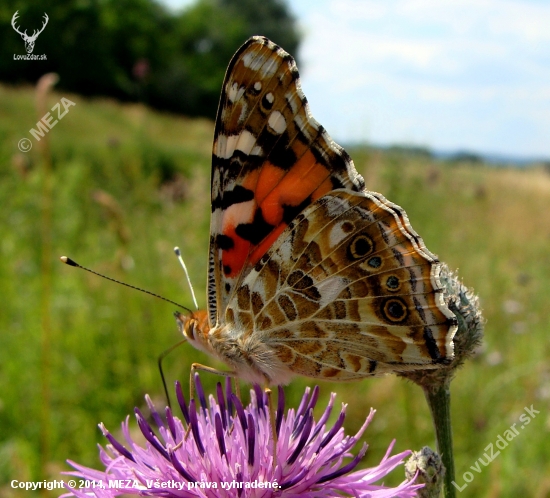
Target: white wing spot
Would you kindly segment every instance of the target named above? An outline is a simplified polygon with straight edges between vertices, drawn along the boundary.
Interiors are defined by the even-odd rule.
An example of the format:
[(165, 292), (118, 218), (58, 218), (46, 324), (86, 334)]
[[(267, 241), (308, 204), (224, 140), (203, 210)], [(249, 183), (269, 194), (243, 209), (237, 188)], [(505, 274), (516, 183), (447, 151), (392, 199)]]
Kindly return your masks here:
[(262, 151), (261, 147), (256, 145), (256, 138), (252, 133), (247, 130), (243, 130), (239, 135), (235, 135), (227, 136), (222, 134), (218, 135), (213, 149), (216, 156), (222, 159), (228, 159), (232, 157), (235, 150), (241, 151), (247, 155), (261, 155)]
[(271, 104), (274, 102), (274, 97), (273, 93), (270, 92), (265, 95), (266, 100)]
[(256, 138), (251, 132), (247, 130), (243, 130), (240, 134), (235, 149), (239, 150), (248, 155), (249, 155), (254, 146), (256, 142)]
[(350, 206), (348, 201), (337, 196), (327, 196), (327, 201), (325, 207), (327, 211), (330, 218), (333, 218), (341, 214), (348, 209)]
[(243, 100), (240, 105), (241, 109), (238, 122), (241, 124), (245, 121), (249, 114), (248, 109), (248, 104)]
[(278, 111), (273, 111), (270, 115), (268, 119), (268, 124), (271, 128), (276, 134), (280, 134), (284, 132), (287, 128), (287, 124), (285, 119), (283, 115)]
[(241, 98), (244, 93), (245, 89), (244, 87), (239, 87), (238, 83), (234, 82), (229, 88), (226, 88), (227, 95), (228, 99), (231, 103), (234, 103)]
[(245, 67), (250, 69), (250, 70), (258, 72), (261, 79), (264, 79), (268, 77), (272, 77), (276, 73), (278, 69), (278, 64), (273, 64), (273, 58), (271, 54), (259, 54), (255, 52), (251, 52), (245, 54), (242, 58), (243, 63)]
[(255, 199), (249, 201), (243, 202), (229, 206), (223, 213), (223, 218), (221, 230), (221, 233), (226, 233), (239, 224), (244, 223), (252, 223), (256, 205)]
[(301, 114), (296, 114), (294, 117), (294, 121), (299, 129), (308, 140), (313, 140), (315, 137), (312, 132), (313, 131), (318, 132), (318, 123), (313, 120), (306, 118)]
[(296, 92), (289, 92), (285, 94), (285, 98), (289, 105), (291, 109), (293, 114), (295, 114), (298, 112), (299, 106), (301, 103)]
[(346, 288), (349, 283), (346, 279), (339, 277), (333, 276), (322, 281), (317, 284), (317, 289), (321, 296), (320, 305), (322, 309), (337, 299), (342, 290)]
[(330, 231), (329, 236), (330, 246), (331, 248), (337, 246), (341, 242), (347, 237), (347, 233), (342, 229), (342, 225), (344, 222), (338, 223), (333, 226)]
[(279, 254), (280, 259), (279, 264), (283, 264), (285, 262), (293, 261), (293, 254), (292, 239), (289, 237), (283, 242), (277, 250)]
[(221, 134), (219, 134), (216, 139), (213, 148), (213, 153), (219, 158), (223, 159), (227, 159), (231, 157), (235, 148), (239, 135), (228, 136)]
[(260, 83), (259, 81), (254, 84), (254, 88), (256, 91), (260, 91), (262, 87), (261, 81)]
[(253, 147), (250, 153), (250, 155), (255, 156), (262, 156), (264, 155), (263, 150), (260, 146), (256, 145), (257, 146)]

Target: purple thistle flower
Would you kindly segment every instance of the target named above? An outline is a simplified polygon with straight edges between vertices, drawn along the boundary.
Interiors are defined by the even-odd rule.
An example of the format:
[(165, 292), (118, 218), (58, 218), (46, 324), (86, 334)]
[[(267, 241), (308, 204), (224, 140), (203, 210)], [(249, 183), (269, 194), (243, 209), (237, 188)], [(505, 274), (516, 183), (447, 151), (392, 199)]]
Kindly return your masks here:
[[(112, 497), (122, 494), (138, 494), (147, 496), (224, 498), (273, 497), (334, 497), (346, 495), (377, 498), (412, 497), (421, 486), (407, 480), (394, 489), (374, 484), (403, 462), (410, 450), (390, 457), (395, 441), (391, 443), (380, 464), (368, 469), (353, 471), (368, 449), (365, 443), (355, 458), (350, 452), (374, 416), (373, 409), (356, 436), (345, 436), (342, 426), (345, 416), (345, 404), (334, 426), (328, 431), (326, 425), (334, 404), (335, 393), (318, 422), (313, 419), (313, 410), (318, 398), (318, 387), (306, 390), (298, 410), (291, 409), (284, 413), (284, 393), (280, 387), (275, 421), (277, 441), (275, 464), (271, 421), (267, 395), (257, 385), (251, 391), (251, 402), (246, 408), (232, 391), (229, 378), (225, 390), (218, 384), (216, 397), (210, 396), (207, 402), (197, 374), (195, 380), (199, 404), (198, 411), (194, 399), (187, 405), (180, 384), (176, 385), (177, 397), (184, 420), (174, 417), (170, 409), (166, 408), (166, 423), (158, 413), (147, 395), (146, 399), (156, 425), (157, 434), (136, 407), (135, 412), (139, 428), (147, 441), (145, 449), (139, 446), (130, 437), (128, 416), (121, 426), (127, 446), (122, 445), (100, 423), (100, 427), (109, 443), (105, 448), (100, 447), (100, 458), (106, 469), (102, 472), (68, 461), (77, 471), (67, 472), (90, 485), (84, 488), (72, 489), (65, 496), (90, 497)], [(343, 464), (345, 458), (352, 458), (348, 464)]]

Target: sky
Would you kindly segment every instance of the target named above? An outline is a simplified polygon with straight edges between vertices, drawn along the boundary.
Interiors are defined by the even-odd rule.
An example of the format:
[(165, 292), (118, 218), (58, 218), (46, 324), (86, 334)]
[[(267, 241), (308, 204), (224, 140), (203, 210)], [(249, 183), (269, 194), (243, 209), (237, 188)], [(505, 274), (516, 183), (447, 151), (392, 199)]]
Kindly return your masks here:
[[(438, 151), (466, 150), (486, 154), (498, 154), (520, 158), (550, 158), (550, 0), (291, 0), (286, 2), (297, 19), (303, 39), (299, 54), (302, 87), (310, 103), (312, 113), (338, 143), (366, 142), (376, 145), (403, 144), (425, 146)], [(180, 8), (190, 4), (191, 0), (162, 0), (171, 7)]]

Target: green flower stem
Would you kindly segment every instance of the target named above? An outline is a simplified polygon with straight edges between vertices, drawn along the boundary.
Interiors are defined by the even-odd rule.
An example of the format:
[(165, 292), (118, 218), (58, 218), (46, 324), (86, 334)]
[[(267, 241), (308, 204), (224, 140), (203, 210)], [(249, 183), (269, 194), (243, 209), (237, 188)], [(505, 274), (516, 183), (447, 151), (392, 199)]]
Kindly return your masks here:
[(438, 368), (423, 370), (413, 370), (401, 373), (399, 375), (419, 385), (423, 390), (430, 409), (435, 430), (437, 443), (437, 450), (446, 471), (443, 480), (446, 498), (456, 498), (453, 450), (450, 405), (450, 384), (458, 367), (464, 363), (473, 353), (475, 349), (482, 341), (484, 320), (479, 305), (478, 299), (471, 289), (466, 288), (448, 268), (446, 264), (441, 264), (440, 278), (443, 290), (443, 300), (457, 319), (458, 329), (452, 338), (454, 353), (452, 360), (447, 364)]
[(453, 448), (451, 419), (450, 402), (450, 382), (443, 382), (442, 384), (436, 385), (423, 385), (422, 387), (430, 409), (436, 433), (437, 448), (445, 468), (444, 482), (445, 498), (456, 498), (455, 488), (452, 483), (455, 479)]

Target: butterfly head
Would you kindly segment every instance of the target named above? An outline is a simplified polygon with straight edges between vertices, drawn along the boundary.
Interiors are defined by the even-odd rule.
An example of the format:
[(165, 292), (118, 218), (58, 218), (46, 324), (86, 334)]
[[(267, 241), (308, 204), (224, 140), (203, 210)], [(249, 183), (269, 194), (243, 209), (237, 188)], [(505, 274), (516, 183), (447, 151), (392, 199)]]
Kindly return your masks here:
[(210, 328), (207, 312), (201, 310), (199, 311), (195, 311), (188, 314), (183, 314), (179, 312), (174, 313), (179, 328), (185, 339), (189, 342), (196, 348), (207, 353), (211, 353), (211, 347), (208, 339), (208, 335)]

